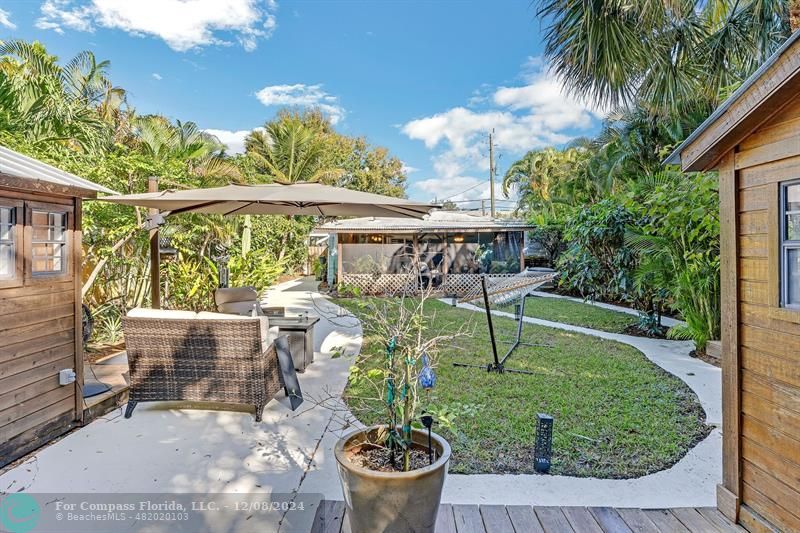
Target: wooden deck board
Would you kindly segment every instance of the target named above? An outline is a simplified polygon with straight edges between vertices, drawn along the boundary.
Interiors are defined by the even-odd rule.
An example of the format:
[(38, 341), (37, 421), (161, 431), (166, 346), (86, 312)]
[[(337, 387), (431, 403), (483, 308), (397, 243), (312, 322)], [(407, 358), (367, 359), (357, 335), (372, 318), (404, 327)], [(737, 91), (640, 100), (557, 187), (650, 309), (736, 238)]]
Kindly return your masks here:
[[(648, 533), (738, 533), (746, 530), (733, 524), (714, 508), (647, 509), (598, 507), (543, 507), (488, 505), (458, 505), (442, 504), (437, 517), (436, 533), (617, 533), (621, 532)], [(331, 501), (321, 501), (313, 523), (312, 533), (349, 533), (350, 529), (343, 502)]]
[(516, 533), (544, 533), (544, 530), (534, 512), (532, 507), (528, 506), (509, 506), (506, 508)]
[(691, 533), (668, 509), (652, 509), (643, 511), (659, 529), (662, 533)]
[(452, 505), (457, 531), (460, 533), (485, 533), (485, 529), (478, 505), (459, 505)]
[(708, 520), (716, 525), (722, 531), (733, 531), (741, 533), (745, 533), (747, 531), (740, 526), (732, 524), (717, 508), (706, 507), (708, 508), (698, 508), (697, 510)]
[(486, 533), (515, 533), (515, 531), (505, 506), (501, 505), (481, 505), (480, 510)]
[(436, 528), (436, 533), (457, 533), (456, 525), (451, 504), (442, 504), (437, 515)]
[(631, 533), (632, 531), (615, 509), (608, 507), (592, 507), (589, 510), (605, 532), (610, 533)]
[(641, 509), (631, 508), (621, 508), (616, 510), (622, 519), (623, 519), (630, 529), (636, 533), (659, 533), (659, 530)]
[(344, 502), (327, 500), (322, 500), (318, 508), (312, 527), (312, 531), (316, 533), (339, 533), (342, 528), (342, 522), (345, 512)]
[(670, 511), (678, 518), (678, 520), (692, 532), (705, 533), (718, 533), (719, 529), (713, 524), (706, 519), (694, 508), (675, 508)]
[(564, 507), (563, 511), (573, 529), (577, 532), (596, 533), (604, 533), (594, 516), (590, 513), (588, 509), (584, 507)]
[(554, 507), (550, 506), (544, 507), (535, 506), (534, 510), (543, 528), (546, 533), (570, 533), (574, 531), (563, 512), (562, 507)]

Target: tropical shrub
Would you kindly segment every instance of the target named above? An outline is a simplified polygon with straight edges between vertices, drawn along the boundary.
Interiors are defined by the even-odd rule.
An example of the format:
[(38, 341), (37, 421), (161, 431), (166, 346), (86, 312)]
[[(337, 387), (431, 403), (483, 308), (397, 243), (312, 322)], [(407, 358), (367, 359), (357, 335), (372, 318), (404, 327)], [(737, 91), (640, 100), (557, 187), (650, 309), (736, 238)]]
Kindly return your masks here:
[(268, 249), (252, 250), (245, 255), (236, 255), (230, 258), (228, 265), (230, 273), (230, 287), (252, 286), (259, 290), (264, 289), (274, 284), (284, 269), (284, 263), (276, 260)]
[(625, 236), (626, 228), (635, 222), (635, 215), (625, 207), (610, 199), (582, 208), (567, 220), (564, 231), (564, 238), (569, 244), (567, 251), (562, 254), (557, 262), (557, 268), (562, 274), (559, 284), (560, 288), (580, 295), (585, 298), (598, 299), (605, 301), (622, 301), (629, 300), (633, 294), (634, 288), (632, 275), (636, 260), (634, 251), (625, 245)]
[(640, 191), (631, 199), (640, 209), (643, 217), (640, 225), (630, 228), (625, 242), (640, 254), (640, 263), (635, 276), (637, 284), (650, 284), (666, 289), (674, 307), (687, 324), (672, 328), (669, 333), (672, 338), (692, 339), (699, 349), (704, 349), (707, 341), (720, 338), (720, 275), (719, 210), (718, 183), (716, 175), (703, 173), (684, 175), (677, 172), (664, 172), (640, 183)]
[(163, 299), (166, 307), (173, 309), (182, 309), (194, 311), (208, 311), (214, 309), (213, 291), (218, 287), (218, 270), (216, 264), (206, 257), (198, 258), (179, 254), (177, 260), (167, 262), (163, 270), (166, 275), (165, 287)]
[(546, 253), (548, 257), (548, 261), (550, 265), (555, 265), (559, 257), (566, 249), (566, 244), (564, 240), (564, 225), (552, 222), (538, 226), (528, 234), (529, 240), (538, 244)]

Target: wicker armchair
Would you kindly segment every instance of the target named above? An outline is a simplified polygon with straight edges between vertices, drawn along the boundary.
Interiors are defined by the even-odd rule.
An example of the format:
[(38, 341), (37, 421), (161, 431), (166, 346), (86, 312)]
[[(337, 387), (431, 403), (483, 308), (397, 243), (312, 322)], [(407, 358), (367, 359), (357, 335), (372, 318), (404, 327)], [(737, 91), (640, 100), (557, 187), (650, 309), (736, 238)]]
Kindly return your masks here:
[(129, 400), (124, 417), (129, 418), (138, 402), (153, 401), (191, 401), (247, 404), (255, 406), (255, 421), (260, 422), (264, 406), (284, 387), (277, 356), (277, 349), (288, 349), (288, 343), (274, 342), (267, 332), (266, 318), (252, 318), (212, 313), (194, 313), (182, 311), (134, 310), (122, 320), (130, 370)]

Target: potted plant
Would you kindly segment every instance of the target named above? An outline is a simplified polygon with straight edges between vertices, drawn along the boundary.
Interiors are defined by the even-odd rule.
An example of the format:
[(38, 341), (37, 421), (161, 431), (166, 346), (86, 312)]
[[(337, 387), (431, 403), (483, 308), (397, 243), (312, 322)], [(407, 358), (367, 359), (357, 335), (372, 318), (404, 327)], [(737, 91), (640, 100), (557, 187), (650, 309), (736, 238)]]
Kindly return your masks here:
[(361, 356), (379, 359), (374, 361), (363, 360), (351, 370), (351, 384), (365, 379), (377, 394), (373, 401), (380, 401), (384, 414), (384, 423), (356, 430), (342, 437), (336, 444), (335, 453), (352, 532), (433, 532), (451, 451), (448, 441), (429, 430), (433, 423), (431, 393), (436, 381), (437, 344), (461, 334), (429, 337), (427, 333), (428, 320), (425, 314), (426, 293), (417, 298), (406, 298), (365, 302), (360, 305), (373, 317), (376, 331), (370, 332), (373, 336), (385, 340), (385, 351)]

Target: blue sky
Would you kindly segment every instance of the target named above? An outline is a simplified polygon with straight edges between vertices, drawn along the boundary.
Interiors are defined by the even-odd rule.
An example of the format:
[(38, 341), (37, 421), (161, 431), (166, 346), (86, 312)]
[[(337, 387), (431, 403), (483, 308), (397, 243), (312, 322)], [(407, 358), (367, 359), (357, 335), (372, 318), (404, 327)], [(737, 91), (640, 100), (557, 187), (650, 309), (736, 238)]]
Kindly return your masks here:
[[(499, 174), (528, 149), (561, 144), (576, 136), (594, 134), (599, 127), (601, 113), (565, 95), (542, 61), (542, 27), (529, 0), (412, 2), (408, 1), (168, 0), (0, 0), (0, 38), (38, 39), (63, 60), (86, 48), (112, 63), (111, 80), (129, 91), (129, 100), (139, 113), (161, 113), (174, 119), (191, 120), (215, 133), (235, 151), (248, 131), (270, 119), (282, 105), (319, 106), (336, 122), (336, 128), (343, 133), (366, 136), (372, 144), (387, 146), (409, 169), (409, 197), (423, 200), (452, 198), (460, 201), (489, 197), (486, 135), (493, 127), (496, 133)], [(479, 201), (461, 205), (477, 208)]]

